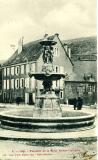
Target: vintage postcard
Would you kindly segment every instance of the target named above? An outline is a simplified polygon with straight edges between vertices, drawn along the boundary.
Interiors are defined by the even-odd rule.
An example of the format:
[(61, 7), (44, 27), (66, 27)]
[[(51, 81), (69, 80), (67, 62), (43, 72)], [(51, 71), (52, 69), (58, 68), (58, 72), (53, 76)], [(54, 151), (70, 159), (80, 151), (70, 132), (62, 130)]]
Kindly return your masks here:
[(96, 0), (87, 0), (83, 1), (79, 0), (7, 0), (0, 0), (0, 160), (97, 160), (97, 82), (97, 24), (96, 20), (97, 2)]

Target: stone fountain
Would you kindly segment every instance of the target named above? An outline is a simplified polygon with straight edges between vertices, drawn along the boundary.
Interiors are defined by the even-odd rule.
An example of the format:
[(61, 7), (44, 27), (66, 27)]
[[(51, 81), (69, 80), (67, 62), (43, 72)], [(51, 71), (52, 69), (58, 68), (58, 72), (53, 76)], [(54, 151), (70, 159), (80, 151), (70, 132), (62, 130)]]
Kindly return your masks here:
[(43, 64), (42, 69), (40, 73), (29, 73), (30, 79), (33, 75), (36, 80), (42, 81), (43, 87), (43, 92), (38, 96), (36, 96), (36, 101), (34, 109), (29, 110), (29, 108), (21, 109), (6, 111), (5, 111), (1, 113), (0, 114), (1, 127), (3, 128), (22, 131), (42, 132), (49, 132), (74, 131), (84, 129), (89, 129), (93, 127), (94, 126), (95, 116), (94, 114), (81, 112), (82, 111), (69, 111), (63, 112), (60, 106), (60, 100), (58, 96), (56, 96), (56, 95), (52, 88), (52, 82), (58, 80), (62, 79), (60, 78), (65, 78), (65, 75), (60, 73), (56, 73), (54, 72), (53, 61), (53, 54), (54, 54), (53, 50), (53, 46), (56, 45), (56, 42), (45, 37), (40, 43), (43, 47)]
[(55, 81), (60, 80), (60, 79), (65, 77), (65, 75), (60, 73), (56, 73), (54, 72), (53, 61), (53, 45), (57, 44), (56, 43), (55, 41), (52, 41), (45, 38), (44, 40), (39, 43), (43, 46), (43, 60), (44, 64), (43, 64), (41, 73), (37, 73), (29, 74), (30, 77), (34, 76), (36, 80), (42, 81), (43, 87), (43, 93), (39, 96), (36, 97), (36, 101), (35, 108), (33, 111), (33, 117), (45, 118), (45, 117), (49, 118), (53, 118), (62, 117), (62, 112), (60, 106), (60, 101), (59, 96), (58, 98), (52, 88), (52, 82)]

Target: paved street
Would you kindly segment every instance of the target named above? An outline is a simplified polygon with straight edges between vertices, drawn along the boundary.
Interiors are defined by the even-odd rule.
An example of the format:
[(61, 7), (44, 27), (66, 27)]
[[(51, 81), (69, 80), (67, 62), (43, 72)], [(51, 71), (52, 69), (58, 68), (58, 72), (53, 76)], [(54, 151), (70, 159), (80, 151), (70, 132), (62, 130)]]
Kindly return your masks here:
[[(95, 128), (91, 128), (93, 129), (88, 130), (72, 132), (54, 133), (40, 133), (24, 132), (12, 131), (10, 130), (0, 129), (0, 156), (0, 160), (49, 160), (74, 160), (72, 159), (79, 160), (83, 160), (87, 158), (87, 157), (93, 159), (91, 160), (96, 160), (96, 152), (97, 154), (96, 147), (96, 132)], [(27, 108), (31, 108), (34, 106), (24, 105), (19, 105), (19, 106), (11, 104), (1, 104), (0, 111), (6, 110), (14, 108), (23, 108), (29, 107)], [(96, 113), (96, 109), (86, 108), (88, 107), (83, 107), (82, 111), (85, 112), (89, 112), (97, 114)], [(62, 110), (66, 111), (67, 110), (73, 110), (73, 106), (62, 106)], [(8, 140), (4, 140), (5, 138), (7, 139), (8, 137)]]
[(49, 148), (49, 146), (35, 146), (31, 143), (33, 142), (22, 142), (4, 141), (0, 141), (0, 160), (74, 160), (72, 159), (79, 160), (86, 160), (90, 158), (92, 160), (96, 160), (96, 143), (95, 141), (79, 142), (64, 142), (66, 143), (62, 146), (59, 144), (63, 142), (61, 141), (60, 140), (58, 146), (52, 146), (52, 144)]

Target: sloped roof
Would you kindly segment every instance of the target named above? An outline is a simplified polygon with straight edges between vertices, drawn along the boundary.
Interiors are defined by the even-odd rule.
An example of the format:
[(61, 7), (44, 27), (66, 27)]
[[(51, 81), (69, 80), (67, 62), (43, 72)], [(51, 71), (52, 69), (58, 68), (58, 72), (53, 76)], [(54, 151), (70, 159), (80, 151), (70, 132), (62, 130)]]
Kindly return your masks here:
[(41, 51), (42, 47), (39, 42), (42, 40), (38, 40), (36, 41), (35, 41), (28, 43), (24, 45), (23, 46), (22, 52), (19, 54), (18, 55), (18, 50), (16, 50), (16, 51), (3, 65), (3, 66), (7, 66), (16, 64), (23, 63), (27, 62), (27, 60), (30, 61), (36, 61), (42, 53)]
[(63, 43), (64, 45), (64, 43), (69, 45), (70, 48), (71, 46), (71, 54), (74, 56), (78, 54), (79, 55), (93, 55), (97, 53), (97, 37), (95, 36), (91, 37), (89, 37), (79, 38), (67, 40), (64, 40)]
[[(42, 53), (42, 45), (39, 43), (44, 39), (41, 39), (36, 41), (30, 42), (28, 43), (23, 45), (23, 47), (22, 52), (18, 54), (18, 50), (16, 50), (14, 54), (2, 65), (4, 66), (8, 66), (17, 64), (22, 63), (24, 63), (28, 61), (28, 62), (32, 61), (32, 62), (37, 60), (40, 56)], [(49, 36), (48, 39), (49, 40), (53, 40), (55, 37), (57, 35), (57, 36), (59, 39), (58, 34), (54, 34), (54, 35)], [(72, 62), (69, 57), (68, 57), (71, 62), (72, 64)], [(65, 54), (67, 55), (66, 51)], [(60, 39), (59, 40), (61, 43)], [(63, 48), (63, 45), (62, 46)]]
[[(83, 82), (83, 78), (84, 74), (93, 74), (94, 80), (96, 83), (97, 79), (97, 37), (95, 36), (91, 37), (87, 37), (74, 39), (63, 41), (63, 45), (64, 43), (69, 45), (70, 48), (71, 46), (71, 57), (72, 61), (74, 64), (74, 80), (76, 81), (80, 81), (82, 80)], [(91, 59), (89, 58), (90, 56), (91, 58)]]

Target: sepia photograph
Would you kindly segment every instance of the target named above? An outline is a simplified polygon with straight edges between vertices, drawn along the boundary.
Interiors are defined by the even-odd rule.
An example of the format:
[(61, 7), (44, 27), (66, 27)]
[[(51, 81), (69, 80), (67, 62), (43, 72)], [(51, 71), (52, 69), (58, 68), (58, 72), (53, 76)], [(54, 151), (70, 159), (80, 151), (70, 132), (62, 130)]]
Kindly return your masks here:
[(78, 0), (5, 0), (0, 0), (0, 160), (97, 160), (97, 12), (97, 0), (86, 0), (84, 1)]

